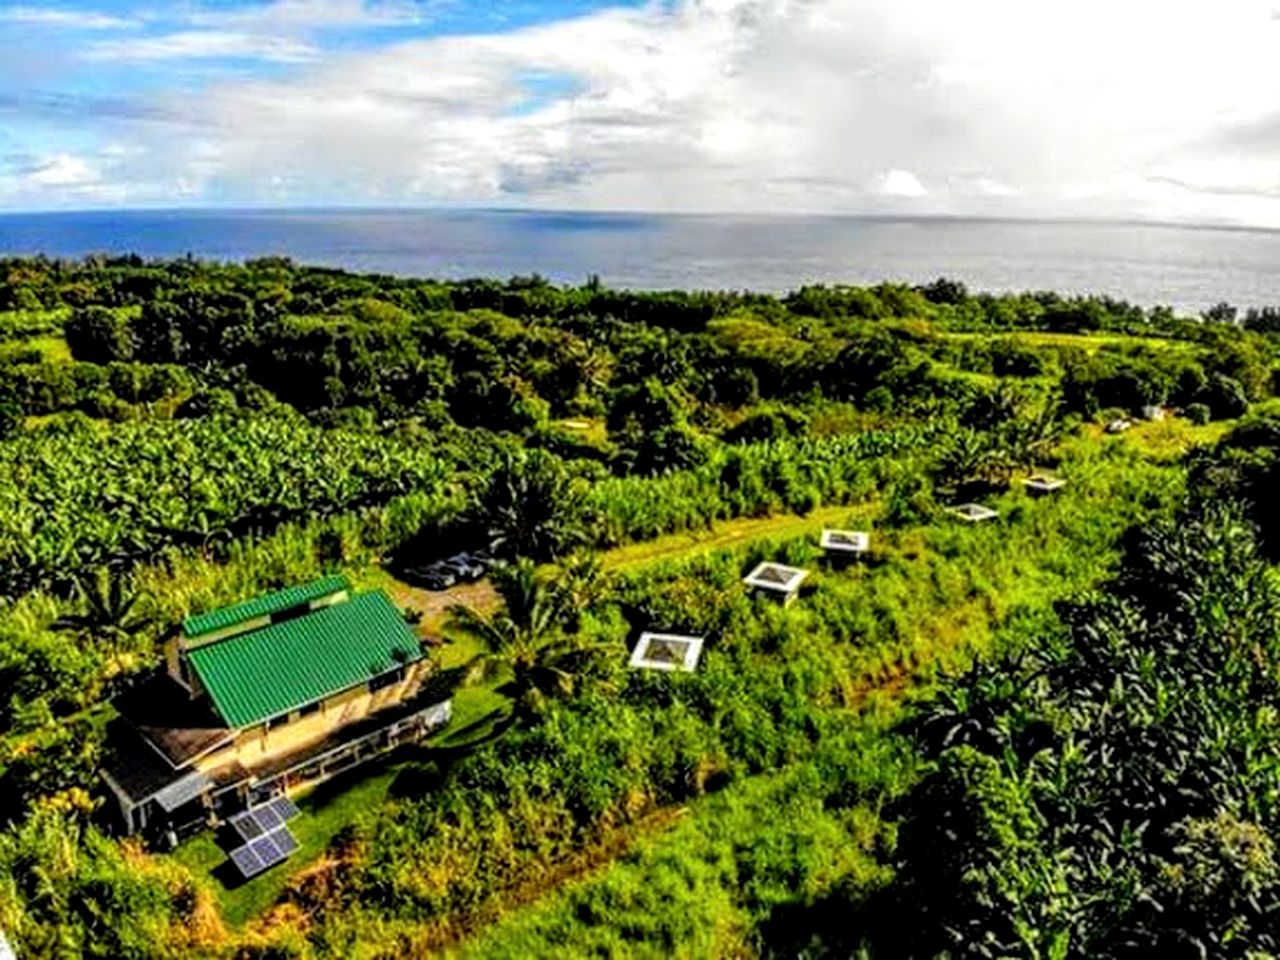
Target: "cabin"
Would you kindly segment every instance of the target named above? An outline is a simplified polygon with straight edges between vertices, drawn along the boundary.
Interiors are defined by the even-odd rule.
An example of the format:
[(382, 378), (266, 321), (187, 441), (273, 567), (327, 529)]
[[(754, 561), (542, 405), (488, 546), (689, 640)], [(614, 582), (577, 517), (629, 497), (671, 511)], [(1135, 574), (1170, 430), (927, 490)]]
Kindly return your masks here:
[(629, 666), (634, 669), (693, 672), (696, 668), (705, 638), (672, 634), (644, 632), (640, 637), (630, 657)]
[(869, 534), (865, 532), (833, 529), (823, 529), (820, 538), (820, 545), (829, 558), (836, 560), (844, 559), (849, 560), (862, 558), (869, 551)]
[(787, 605), (793, 602), (798, 595), (801, 584), (808, 577), (809, 572), (803, 569), (767, 561), (759, 564), (744, 578), (743, 582), (757, 593), (769, 596)]
[(962, 520), (969, 523), (977, 523), (986, 522), (997, 518), (998, 514), (995, 510), (976, 503), (968, 503), (951, 508), (950, 512)]
[(104, 780), (116, 807), (118, 831), (165, 839), (168, 843), (337, 774), (404, 743), (416, 741), (449, 721), (452, 702), (428, 681), (434, 671), (420, 641), (384, 590), (354, 594), (346, 579), (335, 575), (185, 619), (181, 632), (166, 645), (164, 667), (113, 701), (120, 716), (109, 726)]
[(1035, 496), (1041, 496), (1054, 493), (1062, 489), (1066, 484), (1066, 479), (1038, 473), (1023, 479), (1024, 488), (1031, 494)]

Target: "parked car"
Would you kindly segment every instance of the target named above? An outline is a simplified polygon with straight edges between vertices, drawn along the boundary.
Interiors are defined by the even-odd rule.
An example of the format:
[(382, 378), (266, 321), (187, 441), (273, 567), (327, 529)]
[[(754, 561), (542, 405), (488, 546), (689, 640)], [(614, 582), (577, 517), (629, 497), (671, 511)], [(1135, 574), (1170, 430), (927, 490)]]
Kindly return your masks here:
[(488, 573), (494, 562), (493, 556), (484, 551), (461, 552), (452, 556), (425, 564), (408, 566), (401, 569), (401, 576), (407, 581), (434, 590), (442, 590), (447, 589), (461, 582), (470, 582), (480, 579)]
[(468, 580), (475, 580), (484, 576), (487, 571), (487, 566), (475, 558), (472, 554), (463, 552), (450, 558), (443, 563), (446, 567), (457, 572), (460, 578)]
[(458, 581), (458, 573), (439, 563), (434, 563), (426, 566), (404, 568), (401, 572), (402, 578), (408, 582), (433, 590), (443, 590), (454, 586)]

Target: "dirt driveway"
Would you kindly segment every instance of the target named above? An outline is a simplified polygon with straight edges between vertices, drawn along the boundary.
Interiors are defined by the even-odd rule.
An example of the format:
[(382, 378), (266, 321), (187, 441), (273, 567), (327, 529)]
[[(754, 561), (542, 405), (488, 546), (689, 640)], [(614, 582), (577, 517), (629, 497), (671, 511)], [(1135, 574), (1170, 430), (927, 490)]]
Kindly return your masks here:
[(398, 606), (415, 610), (423, 614), (420, 630), (425, 635), (437, 637), (441, 635), (449, 607), (458, 604), (469, 606), (481, 611), (493, 610), (498, 606), (499, 598), (493, 586), (487, 578), (472, 583), (460, 584), (443, 591), (435, 591), (413, 586), (391, 577), (385, 588)]

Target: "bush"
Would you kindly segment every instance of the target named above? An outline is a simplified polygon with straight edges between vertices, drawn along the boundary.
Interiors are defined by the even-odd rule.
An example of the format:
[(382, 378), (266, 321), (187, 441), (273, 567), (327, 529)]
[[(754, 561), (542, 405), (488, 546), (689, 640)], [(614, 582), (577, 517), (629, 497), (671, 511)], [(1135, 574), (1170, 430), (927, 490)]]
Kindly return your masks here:
[(1248, 411), (1249, 401), (1244, 388), (1239, 381), (1219, 373), (1213, 373), (1208, 378), (1206, 386), (1199, 396), (1198, 401), (1209, 408), (1214, 419), (1232, 419), (1242, 416)]
[(1208, 405), (1197, 402), (1189, 405), (1185, 410), (1185, 416), (1188, 421), (1195, 425), (1203, 425), (1209, 423), (1212, 417), (1212, 413)]
[(134, 342), (128, 321), (110, 309), (95, 306), (76, 311), (65, 325), (64, 336), (73, 355), (77, 360), (102, 364), (114, 361), (131, 360), (134, 353)]
[(22, 424), (22, 412), (20, 407), (9, 399), (0, 399), (0, 440), (5, 440), (15, 435), (19, 430)]
[(730, 443), (754, 443), (780, 439), (802, 433), (807, 426), (808, 420), (802, 413), (785, 408), (773, 408), (752, 414), (725, 433), (722, 439)]

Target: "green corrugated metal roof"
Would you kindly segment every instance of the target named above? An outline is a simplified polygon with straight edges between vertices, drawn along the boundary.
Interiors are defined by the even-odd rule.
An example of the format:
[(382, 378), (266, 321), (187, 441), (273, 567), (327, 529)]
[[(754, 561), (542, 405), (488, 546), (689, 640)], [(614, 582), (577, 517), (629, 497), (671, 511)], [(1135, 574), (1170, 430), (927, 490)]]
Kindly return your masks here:
[(190, 651), (187, 657), (219, 713), (231, 727), (242, 727), (273, 717), (354, 685), (422, 656), (420, 644), (385, 591), (374, 591), (293, 619), (218, 641)]
[(263, 596), (187, 618), (184, 622), (184, 632), (187, 637), (193, 638), (260, 617), (282, 612), (311, 602), (338, 591), (349, 589), (349, 585), (344, 577), (335, 575), (326, 577), (307, 584), (297, 585)]

